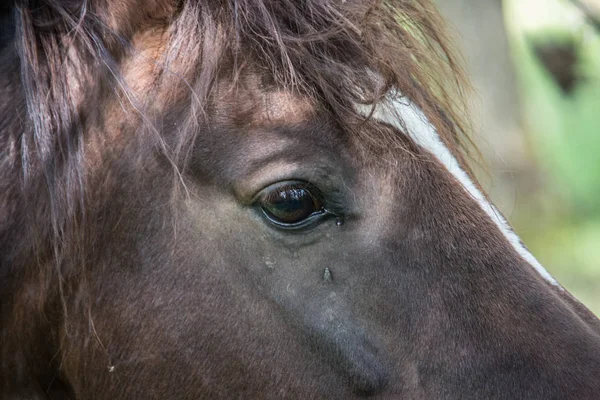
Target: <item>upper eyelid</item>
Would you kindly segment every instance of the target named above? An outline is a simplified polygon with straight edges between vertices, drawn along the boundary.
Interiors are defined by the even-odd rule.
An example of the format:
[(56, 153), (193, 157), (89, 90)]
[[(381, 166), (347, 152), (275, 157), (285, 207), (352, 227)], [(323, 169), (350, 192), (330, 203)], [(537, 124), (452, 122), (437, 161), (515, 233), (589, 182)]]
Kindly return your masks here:
[(296, 180), (310, 183), (328, 191), (336, 185), (335, 181), (340, 178), (341, 172), (337, 166), (333, 166), (326, 162), (321, 162), (315, 161), (311, 163), (309, 159), (297, 160), (291, 160), (287, 157), (279, 156), (270, 158), (264, 162), (258, 163), (249, 171), (237, 177), (232, 183), (233, 194), (245, 205), (249, 205), (255, 202), (259, 193), (268, 187), (279, 182)]
[(264, 198), (266, 192), (270, 187), (274, 190), (280, 187), (285, 187), (286, 184), (292, 184), (296, 183), (299, 184), (311, 194), (319, 200), (322, 201), (323, 197), (323, 193), (318, 187), (311, 183), (303, 180), (297, 179), (299, 180), (286, 180), (272, 183), (268, 185), (263, 188), (256, 194), (252, 200), (252, 204), (255, 204)]

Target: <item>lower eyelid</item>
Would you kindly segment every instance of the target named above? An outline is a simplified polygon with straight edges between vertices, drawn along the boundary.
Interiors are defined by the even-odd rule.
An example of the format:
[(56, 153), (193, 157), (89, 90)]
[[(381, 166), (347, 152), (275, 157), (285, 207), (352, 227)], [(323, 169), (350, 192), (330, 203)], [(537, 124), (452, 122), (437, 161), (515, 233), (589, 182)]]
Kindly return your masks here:
[(291, 224), (284, 224), (276, 221), (271, 218), (261, 209), (264, 217), (268, 219), (272, 226), (276, 227), (277, 229), (288, 230), (292, 231), (295, 230), (300, 230), (316, 224), (319, 220), (327, 218), (328, 216), (335, 217), (337, 216), (331, 213), (324, 209), (322, 211), (313, 213), (309, 217), (304, 220), (297, 223)]

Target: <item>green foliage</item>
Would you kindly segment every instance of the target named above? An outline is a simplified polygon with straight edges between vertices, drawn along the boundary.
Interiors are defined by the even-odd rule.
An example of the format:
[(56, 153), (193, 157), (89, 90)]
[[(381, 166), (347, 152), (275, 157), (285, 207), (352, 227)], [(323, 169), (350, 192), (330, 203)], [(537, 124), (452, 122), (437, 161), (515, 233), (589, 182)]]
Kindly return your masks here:
[[(532, 151), (544, 177), (541, 193), (530, 193), (526, 199), (528, 212), (519, 214), (514, 222), (526, 242), (544, 265), (570, 290), (596, 313), (600, 313), (600, 33), (587, 24), (577, 9), (567, 2), (559, 0), (505, 0), (506, 21), (521, 94), (521, 103), (526, 130)], [(565, 94), (535, 52), (535, 47), (550, 44), (571, 46), (577, 55), (576, 74), (581, 80), (571, 93)], [(537, 227), (525, 226), (535, 221)]]

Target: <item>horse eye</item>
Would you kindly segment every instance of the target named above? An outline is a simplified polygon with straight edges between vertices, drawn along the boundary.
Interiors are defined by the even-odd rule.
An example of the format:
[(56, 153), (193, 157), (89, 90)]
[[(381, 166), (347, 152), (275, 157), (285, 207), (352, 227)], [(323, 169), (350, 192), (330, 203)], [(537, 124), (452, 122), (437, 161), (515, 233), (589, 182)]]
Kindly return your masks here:
[(260, 205), (263, 212), (271, 222), (278, 226), (286, 228), (293, 228), (303, 226), (314, 218), (322, 215), (326, 212), (323, 206), (316, 196), (313, 195), (305, 183), (296, 182), (277, 186), (271, 189), (267, 189), (260, 200)]

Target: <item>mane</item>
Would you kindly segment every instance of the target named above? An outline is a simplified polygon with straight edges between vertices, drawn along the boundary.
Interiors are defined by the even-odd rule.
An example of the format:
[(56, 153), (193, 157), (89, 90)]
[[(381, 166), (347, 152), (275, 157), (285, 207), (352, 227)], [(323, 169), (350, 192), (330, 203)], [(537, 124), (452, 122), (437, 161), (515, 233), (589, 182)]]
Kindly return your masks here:
[[(426, 115), (442, 139), (463, 164), (470, 145), (464, 102), (466, 79), (445, 32), (444, 23), (429, 0), (369, 0), (365, 1), (283, 0), (189, 0), (160, 2), (128, 0), (113, 6), (110, 0), (67, 1), (55, 0), (21, 1), (11, 11), (15, 29), (9, 40), (15, 45), (0, 46), (0, 75), (20, 77), (20, 83), (10, 82), (15, 98), (11, 105), (0, 103), (1, 144), (12, 151), (2, 153), (1, 165), (10, 165), (9, 172), (2, 172), (2, 182), (12, 182), (10, 189), (0, 194), (0, 204), (9, 203), (31, 212), (1, 215), (0, 226), (4, 256), (1, 268), (14, 270), (34, 264), (40, 265), (42, 287), (39, 304), (43, 308), (43, 296), (57, 281), (65, 313), (67, 306), (64, 299), (70, 276), (85, 277), (86, 245), (81, 241), (96, 223), (87, 218), (88, 189), (95, 173), (86, 162), (90, 155), (85, 145), (88, 126), (106, 124), (100, 111), (88, 105), (108, 95), (119, 98), (138, 115), (138, 122), (155, 135), (152, 145), (173, 163), (176, 178), (184, 169), (200, 121), (209, 114), (208, 105), (216, 83), (227, 77), (233, 87), (239, 83), (240, 70), (249, 66), (271, 77), (275, 85), (323, 105), (339, 125), (360, 137), (368, 148), (381, 149), (400, 146), (400, 139), (381, 132), (366, 134), (360, 127), (365, 118), (355, 110), (355, 105), (380, 102), (393, 87), (412, 100)], [(159, 56), (152, 60), (159, 72), (147, 83), (158, 92), (177, 85), (188, 106), (185, 121), (173, 132), (161, 132), (152, 123), (150, 102), (135, 89), (123, 71), (125, 62), (139, 54), (133, 39), (139, 32), (160, 29), (168, 39)], [(17, 224), (30, 227), (21, 244), (9, 244), (6, 236)], [(16, 261), (29, 245), (34, 256)], [(48, 272), (43, 265), (55, 266)]]

